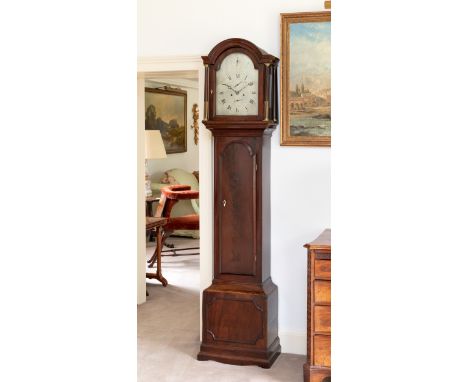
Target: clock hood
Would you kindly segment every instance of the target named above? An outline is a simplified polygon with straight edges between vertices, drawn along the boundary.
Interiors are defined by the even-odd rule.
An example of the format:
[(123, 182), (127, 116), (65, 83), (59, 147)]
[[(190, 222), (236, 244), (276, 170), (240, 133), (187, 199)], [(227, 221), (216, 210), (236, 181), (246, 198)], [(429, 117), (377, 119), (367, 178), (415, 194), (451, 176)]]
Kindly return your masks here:
[[(277, 70), (279, 59), (267, 53), (250, 41), (239, 38), (232, 38), (222, 41), (214, 46), (208, 55), (202, 57), (205, 68), (204, 113), (203, 121), (216, 121), (216, 124), (221, 123), (229, 124), (233, 122), (254, 121), (264, 121), (263, 125), (277, 124), (278, 118), (278, 93)], [(225, 58), (234, 53), (242, 53), (249, 57), (253, 66), (258, 71), (258, 77), (251, 79), (247, 86), (255, 86), (248, 102), (256, 107), (254, 108), (244, 102), (249, 96), (243, 93), (241, 98), (235, 97), (230, 104), (227, 99), (217, 98), (218, 96), (225, 98), (224, 91), (217, 87), (217, 73), (221, 73), (221, 66)], [(232, 75), (227, 75), (228, 81), (220, 84), (231, 90), (233, 94), (238, 95), (240, 91), (236, 86), (240, 84), (230, 83)], [(221, 104), (230, 111), (219, 109)], [(240, 77), (240, 72), (234, 74)], [(241, 105), (240, 110), (236, 108)], [(231, 105), (233, 109), (229, 109)]]

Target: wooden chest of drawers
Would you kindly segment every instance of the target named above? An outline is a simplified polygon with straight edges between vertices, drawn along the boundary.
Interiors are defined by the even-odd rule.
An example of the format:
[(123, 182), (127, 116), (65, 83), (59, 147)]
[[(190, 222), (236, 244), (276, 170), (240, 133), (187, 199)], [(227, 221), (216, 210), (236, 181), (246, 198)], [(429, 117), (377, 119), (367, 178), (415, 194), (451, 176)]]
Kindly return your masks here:
[(304, 365), (304, 382), (331, 382), (331, 245), (330, 241), (331, 233), (331, 229), (326, 229), (316, 240), (304, 246), (308, 249), (308, 284), (307, 323), (308, 327), (307, 344), (307, 361)]

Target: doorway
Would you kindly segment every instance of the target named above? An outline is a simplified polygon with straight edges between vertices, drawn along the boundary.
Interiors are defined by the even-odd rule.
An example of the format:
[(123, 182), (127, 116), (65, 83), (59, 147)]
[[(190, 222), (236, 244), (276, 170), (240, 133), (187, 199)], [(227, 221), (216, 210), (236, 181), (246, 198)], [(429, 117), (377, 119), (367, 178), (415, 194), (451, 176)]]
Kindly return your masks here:
[[(204, 111), (203, 105), (204, 97), (204, 69), (202, 61), (199, 56), (158, 57), (138, 59), (137, 93), (138, 121), (137, 127), (138, 143), (137, 157), (138, 173), (138, 216), (137, 281), (138, 285), (137, 292), (137, 298), (138, 304), (144, 303), (146, 299), (146, 239), (144, 223), (145, 205), (144, 176), (145, 172), (144, 163), (144, 130), (145, 122), (144, 97), (147, 81), (155, 81), (163, 85), (167, 84), (175, 86), (183, 84), (187, 85), (196, 81), (197, 85), (196, 91), (199, 111), (198, 158), (200, 202), (200, 236), (199, 240), (200, 250), (200, 264), (199, 299), (201, 308), (201, 292), (211, 284), (213, 263), (212, 259), (213, 219), (212, 197), (213, 193), (212, 178), (212, 139), (211, 134), (201, 122)], [(187, 139), (193, 139), (193, 133), (190, 127), (194, 120), (187, 118), (188, 130)], [(187, 108), (191, 110), (192, 105), (188, 103)]]

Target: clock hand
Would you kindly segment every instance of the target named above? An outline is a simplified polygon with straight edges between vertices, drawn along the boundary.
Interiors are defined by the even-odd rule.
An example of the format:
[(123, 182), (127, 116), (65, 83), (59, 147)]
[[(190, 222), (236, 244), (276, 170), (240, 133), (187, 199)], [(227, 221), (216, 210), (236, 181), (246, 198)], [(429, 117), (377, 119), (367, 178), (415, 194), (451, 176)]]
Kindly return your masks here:
[[(236, 93), (237, 95), (249, 85), (247, 85), (245, 86), (239, 90), (235, 91), (237, 90), (233, 89)], [(238, 86), (240, 84), (246, 81), (242, 81), (240, 82), (234, 86), (234, 88)]]
[(248, 86), (247, 84), (246, 86), (245, 86), (241, 89), (238, 91), (236, 91), (236, 94), (238, 94)]
[(222, 83), (222, 85), (223, 85), (234, 91), (235, 91), (232, 87), (226, 84)]

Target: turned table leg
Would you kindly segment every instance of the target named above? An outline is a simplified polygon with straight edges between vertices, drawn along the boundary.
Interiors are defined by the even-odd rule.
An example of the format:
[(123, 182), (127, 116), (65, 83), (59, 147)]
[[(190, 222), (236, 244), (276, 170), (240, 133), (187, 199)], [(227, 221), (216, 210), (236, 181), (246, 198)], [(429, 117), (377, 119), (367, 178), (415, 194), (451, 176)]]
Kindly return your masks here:
[[(162, 229), (163, 228), (159, 227), (156, 230), (156, 238), (157, 244), (154, 255), (153, 254), (152, 260), (153, 260), (150, 266), (154, 263), (155, 259), (157, 263), (157, 269), (155, 274), (149, 273), (145, 274), (147, 278), (154, 278), (161, 282), (165, 288), (168, 284), (167, 280), (162, 276), (161, 256), (162, 244)], [(153, 258), (156, 257), (156, 259)]]

